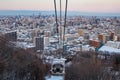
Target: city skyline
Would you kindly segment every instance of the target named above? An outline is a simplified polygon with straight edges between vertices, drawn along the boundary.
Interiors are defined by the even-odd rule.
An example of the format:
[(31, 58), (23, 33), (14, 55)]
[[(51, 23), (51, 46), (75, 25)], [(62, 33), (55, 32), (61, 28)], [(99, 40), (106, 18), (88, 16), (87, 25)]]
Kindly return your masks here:
[[(120, 0), (104, 0), (106, 1), (102, 0), (73, 0), (75, 1), (71, 0), (68, 0), (68, 10), (71, 11), (75, 11), (88, 12), (109, 13), (120, 13)], [(55, 1), (51, 0), (35, 0), (37, 1), (31, 0), (0, 0), (0, 10), (54, 10), (54, 4), (53, 2)], [(62, 0), (62, 11), (64, 8), (65, 4), (65, 0)], [(57, 7), (59, 10), (59, 0), (57, 2)]]

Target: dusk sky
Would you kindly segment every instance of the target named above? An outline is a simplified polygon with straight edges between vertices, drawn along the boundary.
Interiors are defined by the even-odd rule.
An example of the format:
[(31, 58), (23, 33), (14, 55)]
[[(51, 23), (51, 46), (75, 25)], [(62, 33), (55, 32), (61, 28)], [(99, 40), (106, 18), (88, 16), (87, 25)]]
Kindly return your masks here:
[[(68, 0), (68, 10), (73, 11), (89, 12), (105, 12), (110, 13), (108, 12), (113, 13), (120, 13), (120, 0)], [(54, 0), (0, 0), (0, 10), (54, 10), (54, 8), (53, 4)], [(65, 2), (65, 0), (62, 0), (62, 8), (64, 8)], [(59, 0), (55, 0), (57, 1), (58, 4), (59, 2)], [(59, 6), (58, 7), (59, 9)]]

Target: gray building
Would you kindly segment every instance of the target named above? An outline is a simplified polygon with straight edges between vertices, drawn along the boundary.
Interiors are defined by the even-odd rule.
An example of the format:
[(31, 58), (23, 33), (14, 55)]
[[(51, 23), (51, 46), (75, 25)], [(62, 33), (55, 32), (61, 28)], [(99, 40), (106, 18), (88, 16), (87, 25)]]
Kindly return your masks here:
[(36, 52), (38, 50), (44, 50), (44, 37), (35, 37), (34, 41), (35, 47)]
[(17, 41), (17, 32), (15, 31), (9, 31), (11, 32), (7, 32), (6, 31), (5, 36), (9, 41)]

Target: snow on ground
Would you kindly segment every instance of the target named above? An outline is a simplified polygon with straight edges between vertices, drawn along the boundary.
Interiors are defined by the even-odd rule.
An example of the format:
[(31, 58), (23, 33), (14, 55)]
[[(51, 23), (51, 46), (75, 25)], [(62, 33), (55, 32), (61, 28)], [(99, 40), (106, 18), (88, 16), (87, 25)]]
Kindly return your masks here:
[(64, 80), (64, 76), (52, 76), (48, 77), (48, 76), (44, 78), (47, 80)]

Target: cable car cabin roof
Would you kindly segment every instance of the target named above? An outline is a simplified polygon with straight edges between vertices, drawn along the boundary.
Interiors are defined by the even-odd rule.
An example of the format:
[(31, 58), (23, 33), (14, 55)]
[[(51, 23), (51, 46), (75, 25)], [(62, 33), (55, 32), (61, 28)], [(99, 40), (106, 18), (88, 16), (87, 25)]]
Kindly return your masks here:
[(62, 64), (65, 64), (66, 59), (62, 58), (58, 59), (57, 58), (53, 59), (52, 65), (53, 64), (60, 64), (58, 63)]

